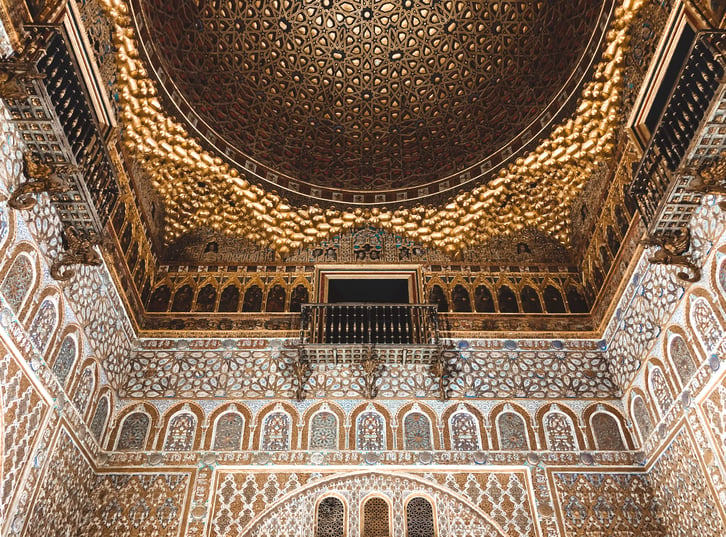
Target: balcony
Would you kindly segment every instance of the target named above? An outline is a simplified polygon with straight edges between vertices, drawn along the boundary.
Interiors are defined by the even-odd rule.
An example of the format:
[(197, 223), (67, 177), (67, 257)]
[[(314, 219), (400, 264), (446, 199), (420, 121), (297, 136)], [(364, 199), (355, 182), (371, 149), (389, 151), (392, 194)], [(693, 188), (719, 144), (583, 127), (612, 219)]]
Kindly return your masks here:
[(304, 304), (301, 313), (300, 348), (310, 363), (346, 363), (361, 362), (373, 356), (384, 363), (420, 363), (431, 364), (439, 358), (441, 351), (437, 307), (431, 304), (369, 303), (333, 303), (329, 304)]
[[(720, 128), (722, 122), (717, 119), (723, 116), (721, 108), (724, 92), (724, 59), (722, 51), (726, 46), (726, 34), (722, 31), (704, 31), (696, 35), (672, 90), (669, 94), (641, 161), (637, 167), (629, 193), (636, 202), (651, 237), (658, 238), (671, 237), (687, 226), (691, 216), (700, 201), (700, 194), (689, 187), (694, 175), (686, 170), (701, 158), (709, 159), (716, 148), (719, 153), (723, 146), (715, 147), (710, 135), (713, 129), (703, 127), (707, 124), (716, 122)], [(708, 140), (698, 133), (709, 133)]]

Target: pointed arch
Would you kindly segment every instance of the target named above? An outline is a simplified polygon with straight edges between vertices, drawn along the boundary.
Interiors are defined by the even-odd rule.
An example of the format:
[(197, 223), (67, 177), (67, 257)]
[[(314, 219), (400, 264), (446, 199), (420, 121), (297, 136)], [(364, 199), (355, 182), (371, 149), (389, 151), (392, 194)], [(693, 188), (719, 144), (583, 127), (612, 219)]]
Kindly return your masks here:
[[(365, 444), (364, 438), (370, 440), (370, 446), (380, 445), (382, 441), (382, 450), (389, 450), (394, 449), (394, 439), (392, 426), (393, 420), (387, 408), (375, 402), (358, 405), (350, 414), (350, 422), (352, 426), (349, 433), (349, 445), (351, 449), (359, 449), (359, 436), (361, 437), (361, 441)], [(367, 412), (372, 413), (366, 421), (368, 428), (363, 436), (358, 434), (364, 432), (361, 423), (361, 415)], [(381, 415), (382, 421), (382, 427), (378, 433), (378, 421), (374, 418), (375, 414)]]
[(56, 331), (61, 321), (60, 309), (59, 304), (60, 300), (58, 294), (51, 292), (46, 295), (42, 300), (35, 312), (31, 323), (28, 329), (28, 336), (38, 353), (42, 356), (44, 356), (52, 341)]
[(386, 449), (386, 421), (384, 416), (378, 410), (371, 406), (362, 412), (357, 416), (355, 424), (356, 434), (356, 449), (363, 451), (382, 451)]
[(194, 311), (199, 312), (212, 312), (216, 309), (218, 293), (216, 282), (211, 278), (209, 278), (201, 283), (196, 294), (196, 299), (194, 303)]
[(340, 425), (338, 416), (328, 408), (321, 408), (310, 417), (309, 434), (309, 449), (324, 450), (338, 450), (340, 437), (339, 432)]
[(174, 406), (165, 412), (162, 423), (162, 427), (157, 444), (157, 449), (167, 451), (190, 451), (199, 448), (201, 441), (201, 436), (198, 431), (201, 425), (204, 421), (204, 413), (198, 405), (191, 403), (182, 403)]
[(370, 495), (362, 500), (361, 505), (361, 512), (360, 516), (361, 532), (361, 537), (391, 537), (393, 529), (392, 506), (388, 497), (377, 495)]
[(431, 499), (416, 493), (405, 500), (404, 507), (406, 537), (437, 537), (436, 518), (434, 504)]
[(692, 350), (685, 333), (680, 327), (671, 327), (668, 332), (668, 337), (664, 338), (664, 355), (667, 356), (677, 374), (681, 387), (685, 387), (696, 372), (699, 365), (694, 357), (698, 355)]
[(456, 451), (474, 451), (482, 449), (486, 445), (486, 441), (482, 436), (481, 416), (478, 411), (463, 403), (461, 403), (447, 410), (444, 415), (446, 421), (448, 434), (446, 435), (445, 440), (451, 450)]
[(20, 244), (12, 254), (12, 263), (4, 268), (4, 272), (0, 290), (8, 305), (18, 319), (22, 318), (22, 314), (27, 308), (29, 304), (29, 299), (35, 291), (38, 285), (38, 277), (37, 270), (38, 260), (36, 251), (28, 245)]
[(191, 279), (187, 279), (179, 285), (175, 290), (172, 302), (171, 309), (172, 312), (189, 312), (192, 310), (192, 306), (195, 294), (195, 287), (194, 283)]
[(101, 447), (104, 434), (106, 431), (112, 405), (112, 393), (109, 387), (105, 387), (102, 391), (89, 425), (89, 429)]
[(434, 449), (433, 431), (430, 417), (419, 408), (415, 407), (408, 411), (403, 417), (403, 449), (413, 451), (430, 450)]
[(242, 312), (260, 312), (262, 309), (262, 303), (263, 295), (261, 286), (255, 283), (248, 286), (245, 290), (242, 307)]
[(696, 336), (706, 358), (715, 352), (724, 335), (724, 330), (715, 313), (715, 310), (709, 299), (704, 296), (706, 293), (699, 289), (695, 291), (689, 296), (688, 321), (691, 330)]
[[(239, 415), (242, 419), (242, 423), (240, 443), (242, 449), (244, 449), (250, 444), (249, 432), (252, 421), (252, 415), (247, 407), (243, 404), (231, 402), (227, 404), (222, 404), (209, 414), (206, 421), (212, 425), (208, 429), (203, 442), (203, 449), (210, 450), (218, 450), (223, 451), (240, 449), (240, 448), (231, 449), (231, 445), (236, 445), (236, 434), (235, 429), (239, 420), (232, 419), (221, 421), (222, 416), (230, 413)], [(227, 440), (217, 444), (218, 437), (217, 432), (220, 431), (220, 425), (223, 425), (222, 429), (224, 436)], [(214, 447), (218, 445), (222, 447)]]
[(583, 419), (587, 425), (586, 430), (589, 442), (596, 450), (614, 451), (634, 449), (635, 445), (628, 429), (626, 421), (620, 410), (611, 405), (603, 403), (597, 403), (589, 406), (583, 413)]
[(312, 406), (306, 410), (303, 416), (303, 422), (307, 424), (303, 431), (301, 444), (311, 450), (345, 449), (345, 433), (344, 425), (346, 421), (346, 414), (340, 406), (332, 401), (325, 401)]
[(580, 449), (585, 449), (585, 443), (581, 432), (577, 426), (578, 419), (572, 410), (562, 405), (554, 404), (544, 406), (537, 411), (537, 418), (540, 428), (540, 437), (541, 445), (547, 449), (554, 451), (576, 451)]
[(652, 399), (656, 404), (656, 408), (661, 417), (665, 416), (674, 401), (672, 390), (663, 372), (662, 366), (659, 362), (651, 361), (648, 365), (648, 389)]
[(78, 376), (78, 380), (72, 391), (72, 401), (81, 416), (84, 418), (88, 410), (89, 404), (92, 399), (98, 380), (98, 366), (94, 359), (87, 359), (80, 370), (81, 374)]
[(259, 449), (263, 451), (286, 451), (294, 448), (292, 443), (296, 429), (296, 413), (291, 412), (289, 405), (284, 405), (280, 402), (271, 407), (267, 407), (266, 411), (260, 413)]
[[(396, 432), (397, 436), (397, 446), (401, 449), (408, 449), (421, 450), (418, 448), (407, 447), (407, 445), (413, 445), (417, 442), (410, 442), (406, 437), (406, 418), (413, 413), (420, 413), (425, 417), (429, 427), (430, 447), (425, 449), (441, 449), (440, 429), (441, 423), (439, 416), (430, 406), (421, 401), (416, 401), (404, 405), (399, 409), (394, 417), (395, 421), (398, 425)], [(415, 433), (416, 425), (426, 425), (426, 423), (419, 418), (419, 424), (412, 424), (413, 429), (412, 432)], [(425, 441), (421, 445), (427, 445)]]
[(78, 356), (82, 355), (79, 333), (72, 331), (64, 336), (56, 353), (51, 367), (54, 374), (63, 388), (65, 388), (74, 366), (77, 360)]
[(268, 290), (265, 305), (265, 311), (278, 313), (286, 311), (285, 310), (287, 294), (284, 282), (278, 281), (273, 284)]
[(631, 394), (631, 399), (630, 410), (631, 416), (640, 437), (641, 447), (643, 447), (653, 430), (653, 419), (644, 398), (643, 394), (633, 391)]
[(108, 437), (107, 444), (108, 448), (121, 451), (142, 451), (154, 449), (154, 439), (151, 432), (155, 430), (160, 423), (160, 416), (158, 410), (152, 405), (148, 403), (138, 403), (133, 405), (128, 405), (115, 414), (112, 422), (111, 433)]
[(347, 502), (342, 498), (334, 494), (328, 494), (318, 499), (315, 509), (315, 537), (345, 537), (347, 528)]
[(490, 422), (494, 424), (493, 436), (492, 440), (494, 449), (509, 450), (519, 450), (536, 449), (536, 442), (533, 429), (527, 412), (521, 406), (510, 403), (505, 403), (496, 406), (490, 414)]

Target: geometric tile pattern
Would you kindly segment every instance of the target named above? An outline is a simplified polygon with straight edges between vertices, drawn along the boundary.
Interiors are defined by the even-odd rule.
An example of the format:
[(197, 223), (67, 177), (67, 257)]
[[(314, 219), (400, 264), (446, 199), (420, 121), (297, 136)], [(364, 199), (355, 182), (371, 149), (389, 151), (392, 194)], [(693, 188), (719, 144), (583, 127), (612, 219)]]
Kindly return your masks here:
[(6, 513), (19, 484), (21, 474), (28, 464), (35, 444), (38, 438), (41, 425), (48, 410), (48, 406), (40, 395), (34, 388), (29, 379), (4, 346), (0, 343), (0, 381), (2, 385), (0, 410), (3, 414), (4, 428), (0, 433), (4, 435), (2, 445), (4, 450), (0, 455), (0, 463), (2, 467), (0, 487), (0, 513)]
[[(269, 348), (245, 349), (230, 348), (231, 341), (211, 340), (218, 350), (139, 350), (129, 358), (129, 380), (120, 388), (121, 396), (129, 398), (207, 398), (218, 397), (254, 399), (269, 399), (271, 393), (280, 398), (292, 398), (295, 390), (290, 361), (278, 358), (279, 351)], [(449, 386), (449, 398), (491, 397), (568, 398), (573, 397), (610, 398), (619, 396), (618, 387), (611, 381), (606, 352), (586, 350), (567, 350), (517, 351), (472, 349), (464, 357), (447, 353), (450, 359), (456, 358), (459, 370)], [(418, 364), (389, 364), (377, 385), (379, 398), (414, 398), (438, 396), (438, 385), (426, 367)], [(326, 365), (314, 364), (312, 375), (305, 386), (310, 397), (342, 399), (359, 398), (364, 392), (364, 380), (359, 367), (340, 364), (333, 369)], [(215, 375), (207, 375), (206, 371), (214, 371)]]
[(686, 430), (682, 428), (654, 465), (649, 475), (654, 493), (654, 499), (658, 507), (658, 513), (667, 535), (687, 537), (721, 537), (726, 535), (726, 527), (718, 512), (718, 498), (714, 497), (699, 463), (695, 448)]
[(42, 487), (26, 526), (24, 535), (28, 537), (42, 535), (84, 537), (95, 537), (103, 535), (129, 537), (178, 537), (189, 479), (187, 474), (120, 474), (96, 475), (67, 432), (62, 430), (57, 442), (57, 446), (48, 464)]
[(659, 537), (663, 535), (648, 476), (640, 474), (579, 473), (556, 473), (552, 475), (567, 537), (591, 537), (630, 536)]
[(726, 464), (726, 375), (722, 381), (719, 385), (718, 384), (706, 400), (701, 404), (711, 433), (716, 441), (717, 449), (721, 459), (721, 464)]
[[(348, 502), (348, 528), (360, 528), (360, 507), (365, 496), (372, 490), (391, 501), (393, 515), (393, 535), (405, 535), (403, 508), (405, 501), (413, 495), (425, 495), (433, 499), (437, 515), (438, 534), (450, 536), (533, 537), (535, 533), (526, 486), (522, 473), (440, 474), (415, 477), (411, 474), (382, 474), (375, 472), (350, 475), (309, 473), (255, 472), (222, 472), (215, 490), (210, 525), (210, 537), (273, 536), (313, 535), (315, 506), (317, 499), (334, 490)], [(259, 520), (256, 516), (273, 503), (287, 496), (286, 500)], [(464, 498), (472, 504), (463, 503)]]

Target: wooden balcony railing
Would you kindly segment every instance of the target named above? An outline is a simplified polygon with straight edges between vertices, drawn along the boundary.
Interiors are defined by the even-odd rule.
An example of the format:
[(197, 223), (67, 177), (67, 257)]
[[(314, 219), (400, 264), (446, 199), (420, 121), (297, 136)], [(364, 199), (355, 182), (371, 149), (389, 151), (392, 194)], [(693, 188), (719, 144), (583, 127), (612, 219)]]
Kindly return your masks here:
[(353, 303), (336, 303), (332, 304), (306, 304), (302, 306), (302, 318), (300, 340), (301, 344), (352, 344), (375, 345), (387, 344), (394, 345), (437, 345), (439, 341), (439, 330), (437, 312), (437, 306), (428, 304), (411, 304)]

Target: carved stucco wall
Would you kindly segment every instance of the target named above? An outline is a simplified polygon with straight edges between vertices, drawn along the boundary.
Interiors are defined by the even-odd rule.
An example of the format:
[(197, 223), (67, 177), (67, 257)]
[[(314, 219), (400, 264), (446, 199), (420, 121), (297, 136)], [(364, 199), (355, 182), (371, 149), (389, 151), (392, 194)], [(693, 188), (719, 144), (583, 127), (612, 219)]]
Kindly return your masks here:
[[(537, 452), (436, 453), (430, 467), (413, 453), (391, 452), (372, 462), (355, 453), (336, 453), (321, 459), (304, 449), (265, 456), (255, 451), (209, 456), (200, 442), (210, 424), (205, 419), (222, 404), (240, 403), (256, 414), (267, 403), (237, 400), (226, 392), (201, 409), (197, 449), (186, 452), (156, 454), (165, 425), (159, 421), (155, 432), (159, 441), (144, 452), (107, 453), (114, 417), (102, 431), (100, 446), (89, 428), (101, 397), (109, 397), (116, 414), (152, 395), (128, 359), (134, 336), (104, 269), (85, 269), (64, 288), (49, 278), (47, 266), (59, 249), (59, 220), (43, 195), (33, 211), (11, 212), (0, 202), (0, 279), (22, 251), (30, 256), (36, 276), (16, 307), (0, 294), (0, 361), (2, 417), (2, 459), (0, 508), (2, 535), (188, 535), (213, 535), (225, 515), (230, 519), (226, 527), (255, 536), (274, 526), (289, 527), (299, 519), (299, 505), (309, 506), (320, 491), (315, 483), (335, 486), (353, 505), (365, 489), (384, 489), (395, 503), (414, 490), (434, 497), (439, 522), (452, 536), (501, 531), (506, 535), (616, 535), (718, 536), (726, 533), (726, 367), (723, 362), (726, 327), (724, 215), (709, 196), (698, 210), (692, 226), (695, 257), (704, 267), (701, 281), (687, 286), (675, 280), (672, 269), (640, 261), (604, 336), (606, 351), (597, 343), (565, 342), (564, 360), (548, 339), (532, 350), (532, 342), (497, 343), (496, 349), (477, 348), (484, 344), (470, 341), (464, 352), (484, 370), (515, 362), (493, 390), (483, 389), (470, 395), (517, 400), (532, 414), (530, 425), (537, 426), (540, 412), (554, 397), (573, 414), (583, 441), (575, 451), (549, 451), (540, 437)], [(594, 401), (577, 401), (560, 376), (551, 382), (535, 382), (537, 368), (551, 361), (568, 372), (573, 359), (584, 359), (597, 366), (581, 385), (594, 386), (592, 395), (622, 411), (642, 452), (597, 452), (587, 436), (586, 408)], [(20, 181), (21, 144), (2, 111), (0, 190), (4, 196)], [(79, 352), (67, 381), (61, 386), (52, 369), (64, 337), (75, 336)], [(189, 398), (188, 404), (201, 395), (179, 381), (166, 401), (156, 399), (149, 404), (160, 415)], [(689, 379), (677, 374), (677, 360), (668, 350), (675, 334), (681, 336), (693, 361)], [(642, 439), (631, 402), (642, 396), (652, 432)], [(44, 300), (57, 304), (56, 321), (45, 328), (34, 322)], [(95, 380), (86, 396), (78, 397), (84, 371), (92, 369)], [(119, 399), (109, 386), (138, 390), (138, 399)], [(485, 416), (497, 404), (470, 398)], [(481, 374), (472, 367), (461, 399)], [(529, 394), (516, 391), (522, 381), (539, 387)], [(363, 477), (351, 475), (369, 462), (374, 465)], [(661, 371), (665, 381), (651, 382), (655, 369)], [(491, 423), (483, 420), (483, 431), (492, 439)], [(149, 348), (136, 348), (137, 363)], [(340, 401), (350, 401), (351, 392), (341, 391)], [(417, 395), (415, 389), (406, 389), (404, 399)], [(402, 407), (398, 402), (389, 404), (395, 412)], [(278, 485), (267, 484), (274, 475)]]

